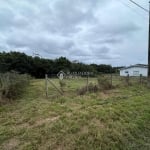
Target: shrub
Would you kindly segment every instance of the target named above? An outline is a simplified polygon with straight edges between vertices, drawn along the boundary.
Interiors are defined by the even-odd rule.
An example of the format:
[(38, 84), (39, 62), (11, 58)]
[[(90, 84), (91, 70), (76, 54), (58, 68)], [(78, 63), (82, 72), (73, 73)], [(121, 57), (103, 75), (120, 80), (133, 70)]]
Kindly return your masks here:
[(66, 86), (66, 85), (65, 81), (61, 80), (59, 80), (60, 87), (62, 88)]
[(64, 80), (59, 80), (60, 87), (62, 91), (63, 93), (64, 91), (64, 87), (65, 89), (66, 84)]
[(87, 90), (87, 86), (83, 86), (82, 88), (78, 89), (77, 88), (77, 93), (78, 95), (82, 95), (86, 94)]
[(29, 83), (30, 76), (26, 75), (27, 74), (21, 75), (15, 72), (11, 72), (9, 73), (0, 74), (0, 100), (3, 101), (5, 99), (13, 100), (20, 96)]
[(91, 83), (90, 82), (88, 86), (88, 90), (90, 93), (94, 93), (98, 91), (99, 90), (98, 85)]
[(87, 93), (87, 92), (94, 93), (98, 91), (99, 90), (98, 85), (91, 83), (90, 82), (88, 86), (89, 87), (85, 86), (77, 90), (78, 95), (83, 95)]
[(103, 76), (99, 77), (98, 78), (98, 85), (100, 90), (108, 90), (112, 88), (112, 86), (108, 78), (107, 78)]

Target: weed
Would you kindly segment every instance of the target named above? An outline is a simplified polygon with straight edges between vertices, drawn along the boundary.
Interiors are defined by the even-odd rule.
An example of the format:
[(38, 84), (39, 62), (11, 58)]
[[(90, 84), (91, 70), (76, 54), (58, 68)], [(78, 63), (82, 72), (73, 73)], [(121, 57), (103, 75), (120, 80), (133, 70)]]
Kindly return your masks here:
[(91, 93), (95, 93), (98, 92), (99, 88), (97, 84), (89, 83), (88, 87), (88, 91)]
[(60, 87), (62, 88), (66, 86), (66, 85), (65, 81), (61, 80), (59, 80)]
[(104, 77), (105, 76), (100, 76), (99, 78), (98, 76), (97, 82), (98, 80), (98, 85), (100, 90), (108, 90), (112, 88), (112, 86), (108, 78)]
[(91, 83), (89, 83), (88, 86), (84, 86), (81, 88), (77, 90), (78, 95), (83, 95), (87, 93), (87, 92), (94, 93), (98, 92), (98, 89), (99, 91), (98, 85)]
[[(52, 149), (73, 150), (77, 149), (90, 150), (100, 149), (105, 150), (111, 149), (118, 150), (150, 150), (150, 108), (149, 110), (150, 102), (150, 91), (144, 86), (137, 86), (120, 87), (114, 90), (105, 91), (106, 96), (102, 97), (99, 93), (93, 93), (82, 96), (76, 96), (72, 93), (76, 91), (77, 87), (82, 86), (86, 88), (85, 83), (85, 79), (81, 79), (77, 80), (67, 80), (67, 86), (70, 85), (70, 87), (65, 89), (68, 95), (63, 97), (59, 97), (56, 99), (46, 99), (43, 93), (44, 89), (44, 80), (31, 80), (31, 84), (27, 88), (27, 90), (21, 98), (16, 103), (0, 106), (0, 150), (11, 149), (38, 149), (45, 150)], [(53, 79), (53, 82), (57, 85), (59, 85), (59, 79)], [(97, 79), (92, 79), (88, 79), (95, 85)], [(50, 95), (54, 93), (53, 87), (49, 91)]]
[(64, 88), (66, 87), (66, 82), (63, 80), (59, 80), (59, 84), (62, 91), (64, 92)]
[(83, 88), (77, 89), (77, 94), (79, 95), (83, 95), (87, 93), (87, 86), (85, 86), (81, 87)]
[(20, 96), (26, 87), (29, 83), (29, 76), (27, 75), (21, 75), (15, 72), (11, 72), (11, 73), (0, 74), (0, 99), (1, 101), (5, 99), (6, 101), (6, 99), (11, 100), (13, 100)]

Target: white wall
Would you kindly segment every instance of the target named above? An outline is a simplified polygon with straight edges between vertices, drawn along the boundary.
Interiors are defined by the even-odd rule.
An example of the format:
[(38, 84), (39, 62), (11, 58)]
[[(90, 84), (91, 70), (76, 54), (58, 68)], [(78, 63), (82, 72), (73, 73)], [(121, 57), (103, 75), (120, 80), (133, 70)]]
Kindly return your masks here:
[(120, 76), (127, 76), (129, 73), (129, 76), (140, 76), (141, 73), (143, 77), (144, 76), (147, 76), (148, 70), (148, 68), (140, 67), (131, 67), (133, 68), (121, 69), (120, 72)]

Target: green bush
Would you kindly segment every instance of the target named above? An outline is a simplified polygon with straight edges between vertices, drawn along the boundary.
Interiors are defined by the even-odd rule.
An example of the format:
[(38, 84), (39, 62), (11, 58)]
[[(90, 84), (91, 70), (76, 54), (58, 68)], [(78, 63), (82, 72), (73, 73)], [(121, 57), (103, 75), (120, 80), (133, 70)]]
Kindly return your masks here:
[(20, 96), (22, 95), (20, 94), (22, 94), (29, 83), (30, 76), (29, 78), (29, 76), (25, 74), (21, 75), (15, 72), (10, 72), (8, 73), (0, 74), (0, 101), (4, 101), (4, 98), (6, 102), (6, 99), (13, 100)]
[(98, 85), (91, 83), (89, 83), (88, 88), (88, 92), (93, 93), (95, 93), (99, 90)]
[(99, 76), (101, 77), (98, 77), (97, 81), (98, 79), (98, 85), (100, 90), (108, 90), (112, 88), (112, 87), (111, 83), (109, 79), (103, 76)]
[(62, 88), (66, 86), (66, 85), (65, 81), (61, 80), (59, 80), (60, 87)]
[(59, 80), (60, 87), (62, 92), (64, 92), (64, 88), (66, 87), (66, 82), (63, 80)]
[(87, 93), (87, 92), (91, 93), (95, 93), (98, 92), (99, 88), (98, 89), (98, 85), (91, 83), (90, 82), (88, 86), (89, 87), (85, 86), (77, 90), (78, 95), (83, 95)]
[(77, 94), (79, 95), (83, 95), (87, 93), (87, 86), (85, 86), (81, 87), (83, 88), (77, 89)]

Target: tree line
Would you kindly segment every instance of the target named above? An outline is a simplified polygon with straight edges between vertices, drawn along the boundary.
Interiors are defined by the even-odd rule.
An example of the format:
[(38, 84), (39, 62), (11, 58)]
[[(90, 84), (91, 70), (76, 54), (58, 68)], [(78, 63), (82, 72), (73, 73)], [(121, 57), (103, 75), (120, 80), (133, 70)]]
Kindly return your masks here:
[(72, 62), (68, 59), (66, 57), (62, 57), (52, 60), (54, 59), (48, 59), (37, 57), (35, 57), (29, 56), (24, 53), (19, 52), (15, 52), (11, 51), (13, 52), (0, 52), (0, 73), (3, 73), (13, 71), (11, 70), (18, 72), (22, 74), (26, 74), (25, 73), (37, 78), (42, 78), (47, 74), (53, 75), (58, 73), (61, 69), (62, 70), (66, 72), (93, 72), (94, 74), (103, 73), (114, 73), (118, 72), (118, 67), (112, 67), (111, 65), (99, 64), (101, 65), (95, 64), (86, 64), (79, 62)]

